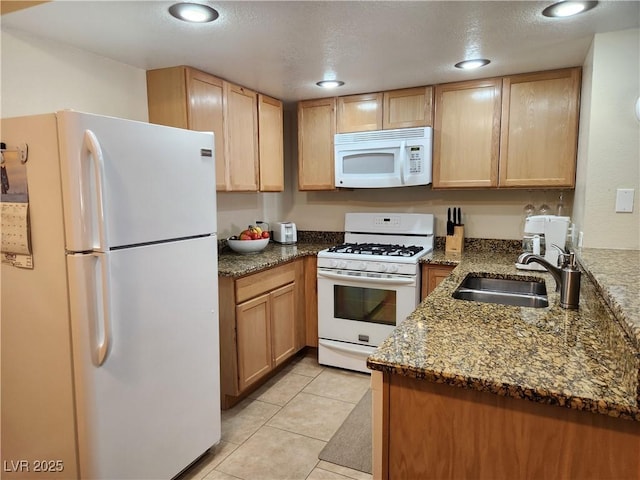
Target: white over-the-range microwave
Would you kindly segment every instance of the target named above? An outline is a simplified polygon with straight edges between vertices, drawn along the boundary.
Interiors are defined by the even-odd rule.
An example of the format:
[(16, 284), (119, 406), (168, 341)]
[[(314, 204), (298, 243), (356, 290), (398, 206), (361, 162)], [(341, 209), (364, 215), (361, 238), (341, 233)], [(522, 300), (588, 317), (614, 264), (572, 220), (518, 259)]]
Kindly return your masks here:
[(334, 140), (335, 176), (335, 186), (346, 188), (377, 188), (425, 185), (432, 183), (432, 127), (421, 127), (336, 134)]

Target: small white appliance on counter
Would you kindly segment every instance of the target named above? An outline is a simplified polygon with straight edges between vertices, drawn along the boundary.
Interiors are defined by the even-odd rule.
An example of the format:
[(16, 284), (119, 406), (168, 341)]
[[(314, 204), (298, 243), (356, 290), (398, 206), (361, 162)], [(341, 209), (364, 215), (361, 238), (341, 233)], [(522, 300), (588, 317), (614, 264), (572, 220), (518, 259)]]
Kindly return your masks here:
[(214, 142), (212, 134), (63, 110), (54, 114), (2, 119), (2, 141), (9, 145), (28, 144), (26, 170), (33, 265), (29, 270), (2, 262), (2, 459), (11, 470), (20, 459), (53, 461), (41, 465), (66, 478), (99, 479), (168, 479), (176, 476), (221, 439), (219, 368), (216, 209)]
[(432, 127), (409, 128), (336, 134), (334, 138), (335, 187), (347, 188), (379, 188), (424, 185), (432, 183)]
[[(542, 256), (550, 263), (555, 266), (560, 252), (557, 248), (553, 247), (554, 244), (564, 250), (566, 246), (567, 237), (570, 221), (570, 217), (566, 216), (546, 215), (534, 215), (526, 218), (525, 222), (523, 240), (523, 252)], [(528, 270), (547, 271), (545, 267), (537, 263), (524, 264), (516, 263), (516, 268), (524, 270)]]
[(296, 224), (292, 222), (276, 222), (273, 227), (273, 240), (278, 243), (285, 244), (295, 244), (297, 241), (297, 231)]
[(320, 251), (317, 262), (319, 363), (367, 373), (366, 359), (385, 338), (409, 315), (414, 311), (420, 300), (420, 276), (419, 259), (433, 250), (434, 242), (434, 215), (428, 214), (381, 213), (347, 213), (345, 217), (345, 243)]

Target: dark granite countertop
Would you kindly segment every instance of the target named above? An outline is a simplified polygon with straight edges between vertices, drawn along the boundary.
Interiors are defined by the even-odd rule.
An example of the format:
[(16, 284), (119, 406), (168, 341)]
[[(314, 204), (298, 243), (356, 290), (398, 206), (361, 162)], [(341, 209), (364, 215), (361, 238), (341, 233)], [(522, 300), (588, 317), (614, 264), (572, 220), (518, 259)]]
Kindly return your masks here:
[(292, 245), (281, 245), (276, 243), (270, 242), (264, 250), (255, 254), (240, 254), (233, 251), (227, 246), (223, 247), (220, 253), (218, 263), (218, 272), (219, 276), (228, 277), (239, 277), (273, 267), (300, 257), (317, 254), (317, 252), (330, 246), (331, 244), (316, 242), (302, 242)]
[[(640, 421), (639, 385), (640, 356), (631, 339), (627, 336), (587, 275), (583, 275), (579, 311), (561, 309), (553, 278), (549, 273), (516, 270), (514, 253), (500, 253), (466, 252), (461, 255), (448, 255), (438, 250), (424, 258), (425, 263), (459, 265), (378, 348), (368, 359), (368, 366), (373, 369), (519, 398)], [(497, 276), (523, 275), (543, 278), (546, 282), (550, 306), (543, 308), (517, 307), (455, 300), (450, 295), (469, 272), (487, 272)]]
[(593, 282), (609, 307), (620, 321), (621, 325), (635, 343), (635, 347), (640, 351), (640, 250), (588, 249), (582, 249), (577, 251), (578, 260)]
[[(571, 311), (560, 308), (554, 280), (549, 273), (520, 271), (513, 267), (517, 252), (517, 241), (506, 251), (488, 241), (480, 241), (462, 254), (446, 254), (438, 243), (435, 251), (423, 258), (421, 262), (458, 266), (416, 310), (367, 360), (370, 368), (498, 394), (640, 421), (640, 295), (640, 251), (584, 249), (579, 253), (579, 260), (586, 273), (582, 278), (580, 310)], [(550, 306), (545, 308), (514, 307), (455, 300), (450, 295), (468, 272), (486, 272), (500, 276), (522, 275), (543, 278), (546, 282)], [(253, 255), (240, 255), (224, 246), (219, 255), (219, 276), (239, 277), (310, 255), (338, 242), (334, 239), (316, 235), (312, 240), (288, 246), (271, 243), (263, 252)]]

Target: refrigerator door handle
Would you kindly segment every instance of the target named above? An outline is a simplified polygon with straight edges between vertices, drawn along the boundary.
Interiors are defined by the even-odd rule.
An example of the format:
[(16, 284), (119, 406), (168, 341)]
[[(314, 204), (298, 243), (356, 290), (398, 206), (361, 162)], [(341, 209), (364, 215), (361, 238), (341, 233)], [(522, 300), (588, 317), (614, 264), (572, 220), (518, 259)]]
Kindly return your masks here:
[(67, 265), (71, 320), (74, 346), (74, 354), (79, 358), (90, 358), (92, 366), (101, 367), (107, 359), (113, 346), (111, 326), (111, 307), (112, 303), (110, 283), (110, 253), (90, 252), (89, 253), (67, 254)]
[(101, 366), (105, 362), (111, 346), (110, 296), (109, 279), (109, 258), (108, 253), (95, 253), (100, 263), (100, 283), (101, 315), (99, 315), (101, 322), (100, 328), (98, 329), (96, 350), (97, 356), (97, 366)]
[(107, 236), (105, 218), (104, 200), (103, 196), (104, 188), (103, 180), (104, 176), (104, 158), (100, 144), (96, 136), (91, 130), (87, 129), (84, 133), (84, 146), (91, 155), (93, 161), (95, 185), (96, 203), (96, 221), (99, 233), (99, 243), (98, 247), (93, 249), (102, 252), (106, 251), (107, 245)]

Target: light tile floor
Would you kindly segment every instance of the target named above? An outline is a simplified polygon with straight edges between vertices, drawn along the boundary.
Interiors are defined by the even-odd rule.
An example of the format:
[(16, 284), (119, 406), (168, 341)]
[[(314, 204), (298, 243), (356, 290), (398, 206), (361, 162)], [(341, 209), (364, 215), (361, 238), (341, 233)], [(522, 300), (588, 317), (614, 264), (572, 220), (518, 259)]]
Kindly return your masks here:
[(216, 479), (270, 480), (297, 479), (302, 480), (343, 479), (370, 480), (372, 475), (319, 460), (318, 455), (370, 386), (370, 375), (322, 366), (317, 363), (317, 351), (311, 351), (305, 355), (300, 356), (246, 399), (231, 409), (222, 412), (222, 441), (181, 476), (179, 480)]

